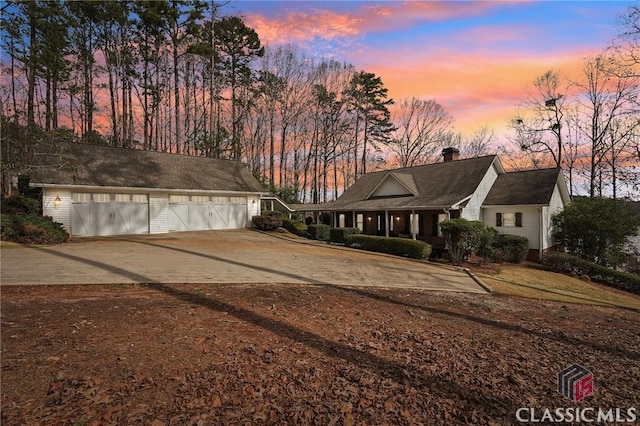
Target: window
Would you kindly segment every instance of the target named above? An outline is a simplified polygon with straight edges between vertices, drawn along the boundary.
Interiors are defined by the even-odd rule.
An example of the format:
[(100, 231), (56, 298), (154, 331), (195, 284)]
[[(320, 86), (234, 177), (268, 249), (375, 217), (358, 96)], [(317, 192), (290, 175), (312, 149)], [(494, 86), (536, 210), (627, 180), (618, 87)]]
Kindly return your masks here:
[(110, 202), (111, 199), (110, 194), (93, 194), (93, 201), (97, 203), (105, 203)]
[(79, 203), (84, 202), (89, 202), (91, 198), (91, 194), (87, 193), (74, 193), (73, 192), (72, 197), (73, 202)]
[(115, 197), (115, 201), (118, 202), (129, 202), (130, 200), (130, 195), (128, 194), (116, 194)]
[(132, 201), (135, 203), (147, 203), (148, 201), (147, 194), (133, 194), (132, 197)]
[(338, 219), (338, 227), (343, 228), (345, 227), (345, 214), (339, 214)]
[(169, 198), (169, 203), (188, 203), (189, 201), (189, 196), (179, 195), (171, 195)]
[(496, 213), (496, 227), (522, 227), (522, 213), (518, 212), (504, 212), (502, 213)]
[(214, 204), (227, 204), (229, 201), (228, 197), (224, 197), (216, 196), (217, 197), (212, 197), (212, 200)]
[(394, 215), (391, 215), (390, 217), (389, 226), (389, 230), (392, 231), (394, 230)]
[(357, 214), (356, 217), (356, 227), (361, 231), (359, 232), (364, 232), (364, 215), (362, 214)]
[(246, 198), (244, 197), (229, 197), (229, 203), (234, 204), (246, 204)]
[(191, 200), (193, 203), (208, 203), (209, 201), (209, 197), (207, 196), (193, 196), (192, 195)]

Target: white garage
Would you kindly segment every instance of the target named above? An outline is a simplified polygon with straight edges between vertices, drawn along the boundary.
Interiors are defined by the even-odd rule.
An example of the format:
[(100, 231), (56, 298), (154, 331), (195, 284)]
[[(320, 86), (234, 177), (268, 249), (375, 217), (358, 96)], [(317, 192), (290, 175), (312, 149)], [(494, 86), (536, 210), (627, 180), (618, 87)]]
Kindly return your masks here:
[(171, 195), (169, 199), (168, 220), (169, 231), (206, 230), (219, 230), (245, 228), (248, 220), (247, 197), (227, 197), (215, 196), (211, 197), (199, 195), (188, 196), (184, 195)]
[(149, 207), (147, 194), (107, 193), (96, 193), (74, 192), (71, 196), (71, 226), (72, 236), (140, 234), (149, 233)]
[(70, 150), (75, 160), (69, 167), (40, 173), (32, 181), (31, 186), (43, 188), (43, 206), (44, 214), (63, 224), (72, 236), (94, 236), (160, 233), (179, 231), (218, 230), (245, 228), (249, 226), (251, 217), (260, 213), (260, 198), (264, 193), (262, 187), (243, 165), (234, 161), (83, 144), (70, 144)]

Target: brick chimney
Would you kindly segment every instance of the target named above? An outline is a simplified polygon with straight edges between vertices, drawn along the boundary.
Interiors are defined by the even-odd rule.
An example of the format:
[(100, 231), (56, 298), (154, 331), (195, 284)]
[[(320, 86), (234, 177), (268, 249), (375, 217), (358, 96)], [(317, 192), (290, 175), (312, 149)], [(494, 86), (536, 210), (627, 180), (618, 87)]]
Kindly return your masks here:
[(451, 147), (449, 147), (442, 150), (442, 154), (445, 162), (453, 161), (458, 160), (460, 153), (458, 149)]

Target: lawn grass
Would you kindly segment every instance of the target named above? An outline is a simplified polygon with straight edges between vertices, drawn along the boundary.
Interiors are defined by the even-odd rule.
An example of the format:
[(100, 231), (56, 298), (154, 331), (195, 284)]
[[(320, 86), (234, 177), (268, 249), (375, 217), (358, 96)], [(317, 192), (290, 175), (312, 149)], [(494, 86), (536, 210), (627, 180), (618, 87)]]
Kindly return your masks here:
[(523, 266), (509, 266), (502, 266), (496, 271), (489, 272), (483, 271), (474, 271), (480, 278), (493, 288), (496, 293), (552, 301), (618, 307), (640, 311), (640, 297), (564, 275), (556, 273)]

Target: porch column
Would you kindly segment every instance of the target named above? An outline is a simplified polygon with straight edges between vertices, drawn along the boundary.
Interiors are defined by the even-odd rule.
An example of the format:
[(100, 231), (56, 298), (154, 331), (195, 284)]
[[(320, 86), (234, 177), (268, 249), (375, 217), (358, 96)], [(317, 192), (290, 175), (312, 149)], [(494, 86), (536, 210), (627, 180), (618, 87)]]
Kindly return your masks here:
[(417, 239), (416, 230), (416, 223), (415, 210), (411, 210), (411, 221), (410, 219), (412, 239), (415, 240)]
[(337, 221), (337, 212), (334, 211), (332, 215), (332, 227), (335, 228), (339, 227), (339, 225)]
[(389, 215), (387, 210), (385, 210), (385, 236), (388, 237), (389, 237)]
[(270, 202), (270, 208), (271, 206), (270, 210), (273, 211), (274, 211), (274, 202), (272, 199)]
[(356, 218), (356, 212), (354, 211), (352, 211), (352, 228), (356, 228), (357, 227)]

